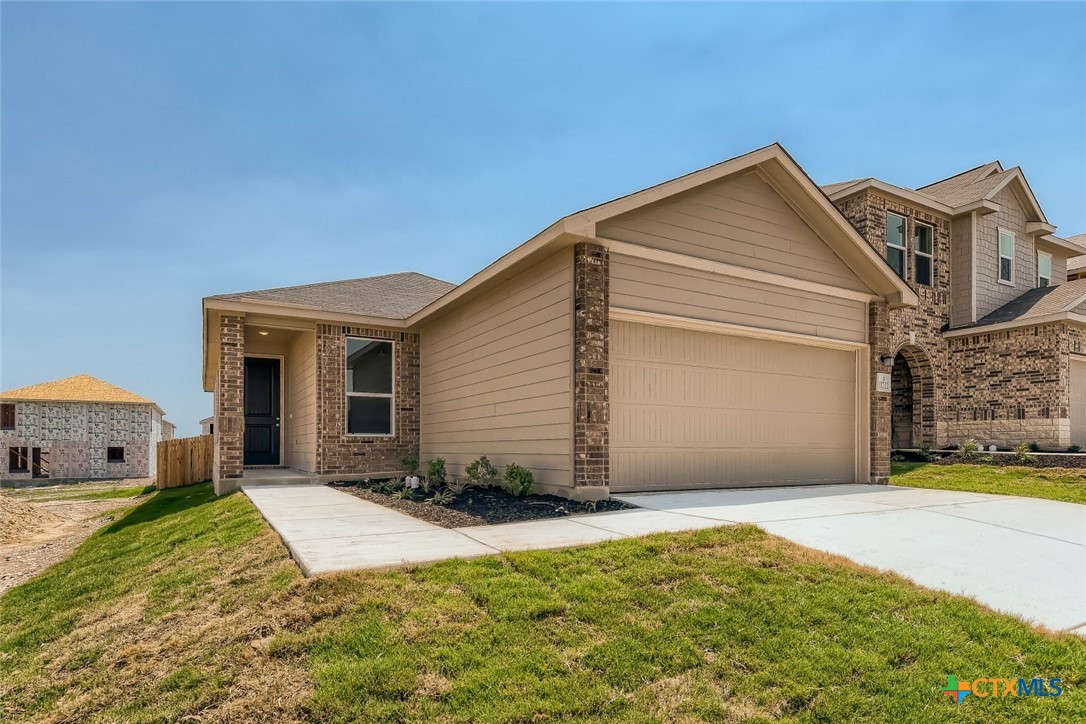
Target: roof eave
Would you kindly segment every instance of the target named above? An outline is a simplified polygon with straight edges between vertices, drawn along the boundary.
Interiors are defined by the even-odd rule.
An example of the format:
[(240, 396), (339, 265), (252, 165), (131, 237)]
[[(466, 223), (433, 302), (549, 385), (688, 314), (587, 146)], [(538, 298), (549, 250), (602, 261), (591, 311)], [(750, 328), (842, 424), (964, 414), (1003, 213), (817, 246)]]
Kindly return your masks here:
[(914, 190), (898, 187), (876, 179), (867, 179), (850, 186), (839, 190), (827, 196), (833, 201), (838, 201), (868, 190), (872, 190), (948, 216), (952, 216), (955, 210), (950, 206)]
[(1086, 326), (1086, 316), (1068, 311), (1063, 311), (1036, 317), (1026, 317), (1006, 322), (947, 330), (941, 334), (944, 339), (983, 334), (1011, 329), (1035, 326), (1041, 326), (1054, 323), (1069, 322)]

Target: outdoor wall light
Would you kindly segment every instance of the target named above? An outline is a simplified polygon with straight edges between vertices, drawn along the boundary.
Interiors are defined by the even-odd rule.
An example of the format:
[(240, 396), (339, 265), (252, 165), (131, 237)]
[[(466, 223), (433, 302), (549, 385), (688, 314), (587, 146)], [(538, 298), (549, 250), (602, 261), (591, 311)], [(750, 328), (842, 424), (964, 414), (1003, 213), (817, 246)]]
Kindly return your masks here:
[(894, 361), (894, 357), (888, 354), (880, 354), (880, 360), (884, 366), (889, 367), (893, 367)]
[(259, 330), (258, 333), (259, 334), (263, 336), (265, 336), (269, 335), (269, 331), (265, 330)]

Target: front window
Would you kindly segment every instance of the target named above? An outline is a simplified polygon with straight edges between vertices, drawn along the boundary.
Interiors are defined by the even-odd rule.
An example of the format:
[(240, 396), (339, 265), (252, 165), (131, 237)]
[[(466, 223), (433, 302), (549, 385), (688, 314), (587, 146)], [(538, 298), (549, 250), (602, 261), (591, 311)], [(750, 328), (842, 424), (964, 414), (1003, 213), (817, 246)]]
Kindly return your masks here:
[(887, 228), (886, 232), (887, 248), (886, 257), (889, 264), (902, 279), (906, 278), (906, 218), (893, 213), (887, 213)]
[(1052, 259), (1051, 255), (1043, 252), (1038, 252), (1037, 266), (1038, 268), (1038, 287), (1048, 287), (1051, 283), (1051, 273)]
[(932, 286), (933, 270), (933, 227), (924, 224), (916, 223), (914, 230), (914, 250), (915, 254), (914, 267), (914, 279), (917, 284)]
[(16, 426), (15, 403), (2, 403), (0, 406), (0, 430), (14, 430)]
[(999, 281), (1008, 284), (1013, 284), (1014, 280), (1014, 257), (1015, 237), (1013, 233), (1001, 229), (999, 232)]
[(347, 433), (354, 435), (391, 435), (393, 431), (393, 398), (394, 384), (393, 343), (388, 341), (349, 337), (346, 341), (346, 418)]
[(107, 448), (107, 462), (112, 463), (123, 463), (125, 459), (125, 453), (124, 455), (125, 448), (119, 446), (117, 447), (111, 446)]
[(8, 473), (24, 473), (29, 471), (29, 451), (27, 447), (9, 447), (9, 454)]

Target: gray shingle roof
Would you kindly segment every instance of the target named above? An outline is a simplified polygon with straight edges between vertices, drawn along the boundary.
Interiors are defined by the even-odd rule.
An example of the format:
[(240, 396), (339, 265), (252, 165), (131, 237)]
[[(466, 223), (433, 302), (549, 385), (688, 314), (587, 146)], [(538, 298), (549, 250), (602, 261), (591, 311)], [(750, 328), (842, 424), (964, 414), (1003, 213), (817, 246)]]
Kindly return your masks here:
[(865, 181), (873, 180), (872, 176), (866, 178), (856, 179), (828, 184), (819, 186), (826, 195), (831, 195), (842, 189), (846, 188)]
[(994, 189), (1009, 177), (1015, 174), (1016, 169), (991, 173), (993, 163), (945, 180), (923, 187), (917, 191), (953, 207), (959, 206), (983, 199)]
[(1015, 299), (990, 313), (977, 322), (975, 326), (982, 326), (1030, 319), (1073, 310), (1076, 302), (1086, 295), (1086, 278), (1055, 286), (1031, 289)]
[(318, 310), (326, 312), (350, 314), (400, 320), (406, 319), (456, 287), (456, 285), (415, 272), (403, 272), (379, 276), (219, 295), (208, 298), (229, 301), (262, 301)]

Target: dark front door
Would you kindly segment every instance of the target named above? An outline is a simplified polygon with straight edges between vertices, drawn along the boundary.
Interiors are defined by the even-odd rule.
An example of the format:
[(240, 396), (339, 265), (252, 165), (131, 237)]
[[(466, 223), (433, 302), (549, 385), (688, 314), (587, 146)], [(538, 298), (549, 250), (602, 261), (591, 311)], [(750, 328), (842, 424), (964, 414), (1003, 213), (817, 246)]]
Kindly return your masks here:
[(244, 399), (245, 419), (245, 444), (244, 465), (280, 465), (280, 364), (278, 359), (246, 358)]

